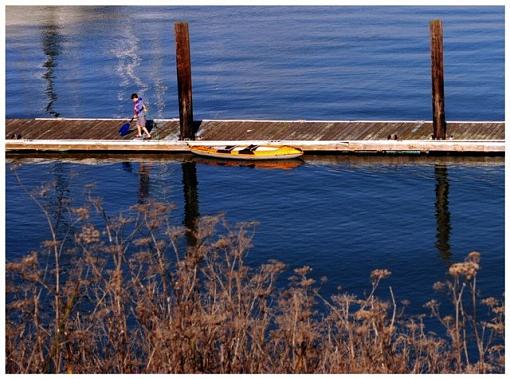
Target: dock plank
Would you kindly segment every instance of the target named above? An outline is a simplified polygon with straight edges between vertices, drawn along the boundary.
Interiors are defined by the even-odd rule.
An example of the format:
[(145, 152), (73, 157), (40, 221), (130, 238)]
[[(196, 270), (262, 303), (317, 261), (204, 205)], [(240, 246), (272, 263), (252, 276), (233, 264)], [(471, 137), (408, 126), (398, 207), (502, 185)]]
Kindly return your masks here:
[(39, 136), (47, 131), (48, 129), (45, 121), (41, 120), (36, 120), (31, 124), (30, 124), (26, 127), (21, 132), (22, 137), (25, 138), (38, 139)]
[(370, 123), (364, 123), (358, 122), (360, 123), (355, 123), (355, 127), (352, 132), (352, 139), (356, 140), (360, 140), (365, 139), (364, 137), (368, 135), (375, 130), (374, 125)]
[(22, 135), (22, 138), (30, 138), (30, 136), (34, 136), (39, 133), (39, 128), (37, 124), (37, 122), (23, 122), (22, 124), (18, 124), (13, 127), (9, 125), (9, 126), (13, 128), (11, 129), (6, 128), (6, 134), (7, 136), (14, 133), (18, 133)]
[[(355, 122), (345, 123), (341, 123), (335, 122), (332, 127), (335, 131), (335, 135), (334, 133), (332, 140), (344, 140), (347, 138), (346, 137), (350, 136), (352, 132), (354, 132), (356, 127)], [(303, 125), (304, 128), (306, 128), (306, 125)]]
[(363, 135), (372, 133), (376, 133), (380, 131), (380, 126), (372, 124), (373, 123), (367, 122), (355, 122), (357, 123), (353, 123), (353, 127), (351, 130), (347, 129), (346, 132), (348, 138), (345, 139), (351, 139), (355, 140), (359, 140), (363, 139)]
[(15, 120), (7, 120), (6, 122), (6, 126), (5, 135), (6, 139), (13, 138), (14, 134), (20, 134), (28, 127), (29, 127), (32, 122), (32, 120), (28, 119), (23, 119), (16, 123)]

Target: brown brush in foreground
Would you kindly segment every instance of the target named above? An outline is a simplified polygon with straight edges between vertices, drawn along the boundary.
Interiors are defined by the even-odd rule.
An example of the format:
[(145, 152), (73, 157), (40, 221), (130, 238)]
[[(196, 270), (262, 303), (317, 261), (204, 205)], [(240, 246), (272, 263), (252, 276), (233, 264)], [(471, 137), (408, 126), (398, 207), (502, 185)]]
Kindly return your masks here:
[(449, 280), (434, 285), (435, 290), (445, 290), (451, 300), (451, 315), (440, 314), (437, 301), (425, 304), (445, 328), (445, 339), (426, 332), (422, 314), (415, 317), (404, 316), (403, 307), (395, 303), (393, 291), (389, 286), (390, 302), (375, 296), (376, 288), (392, 273), (383, 269), (372, 271), (372, 290), (366, 299), (340, 293), (328, 300), (321, 297), (307, 267), (296, 269), (287, 286), (275, 284), (285, 265), (275, 260), (256, 268), (247, 267), (244, 260), (253, 232), (253, 224), (243, 224), (230, 228), (221, 217), (203, 217), (195, 223), (192, 231), (170, 225), (171, 205), (155, 202), (134, 206), (128, 213), (109, 218), (99, 200), (90, 197), (86, 206), (67, 210), (69, 220), (63, 235), (70, 234), (72, 238), (59, 238), (49, 210), (42, 198), (35, 198), (48, 220), (52, 237), (40, 252), (33, 252), (17, 262), (6, 264), (6, 372), (12, 373), (468, 373), (504, 372), (504, 304), (493, 298), (478, 300), (476, 286), (480, 257), (476, 252), (470, 253), (465, 261), (451, 266)]

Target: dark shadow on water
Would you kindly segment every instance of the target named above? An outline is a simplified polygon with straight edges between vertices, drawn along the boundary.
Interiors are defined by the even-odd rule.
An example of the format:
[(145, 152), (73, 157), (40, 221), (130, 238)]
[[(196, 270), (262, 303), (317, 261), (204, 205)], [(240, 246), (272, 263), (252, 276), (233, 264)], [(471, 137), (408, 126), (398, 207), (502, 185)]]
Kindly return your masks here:
[(48, 19), (48, 23), (41, 27), (42, 48), (47, 60), (43, 64), (45, 71), (42, 77), (46, 82), (46, 87), (45, 91), (47, 98), (47, 104), (45, 110), (46, 113), (54, 117), (59, 117), (61, 114), (54, 110), (54, 106), (58, 98), (55, 89), (54, 81), (56, 77), (55, 72), (57, 65), (57, 58), (61, 52), (61, 46), (63, 39), (60, 29), (60, 27), (56, 22), (56, 16), (53, 15)]
[(436, 164), (434, 169), (435, 173), (436, 185), (435, 189), (436, 197), (435, 205), (436, 227), (436, 247), (442, 259), (448, 263), (450, 262), (452, 255), (450, 244), (450, 236), (451, 230), (449, 206), (449, 199), (448, 201), (449, 189), (448, 175), (447, 166)]
[(198, 187), (196, 164), (195, 162), (183, 162), (181, 165), (182, 169), (183, 179), (184, 205), (184, 225), (188, 230), (186, 234), (187, 245), (191, 247), (196, 245), (197, 239), (196, 241), (195, 233), (197, 230), (198, 219), (200, 216), (199, 210)]

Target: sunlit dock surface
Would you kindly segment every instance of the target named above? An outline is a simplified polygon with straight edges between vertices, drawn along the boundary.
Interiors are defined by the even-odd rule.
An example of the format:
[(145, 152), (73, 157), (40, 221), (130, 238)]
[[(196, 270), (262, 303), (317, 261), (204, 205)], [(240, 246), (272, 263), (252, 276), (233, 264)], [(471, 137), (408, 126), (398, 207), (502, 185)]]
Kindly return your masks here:
[(52, 118), (50, 119), (6, 119), (6, 151), (48, 151), (61, 152), (65, 151), (126, 152), (189, 152), (188, 143), (198, 145), (212, 145), (249, 143), (278, 145), (287, 144), (302, 148), (306, 152), (343, 152), (366, 153), (388, 152), (401, 153), (411, 152), (422, 153), (504, 153), (504, 122), (496, 121), (452, 121), (447, 124), (447, 140), (432, 140), (432, 123), (428, 121), (335, 121), (275, 120), (204, 120), (195, 122), (196, 141), (179, 141), (179, 119), (155, 119), (147, 122), (153, 136), (151, 140), (135, 140), (136, 129), (133, 122), (129, 135), (119, 136), (118, 129), (128, 119), (72, 119)]

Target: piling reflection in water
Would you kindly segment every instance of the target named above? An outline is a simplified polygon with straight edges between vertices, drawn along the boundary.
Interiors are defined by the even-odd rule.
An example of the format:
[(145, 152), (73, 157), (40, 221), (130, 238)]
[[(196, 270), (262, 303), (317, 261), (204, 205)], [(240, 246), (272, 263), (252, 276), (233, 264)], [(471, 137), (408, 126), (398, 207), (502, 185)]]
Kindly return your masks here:
[(147, 200), (150, 194), (150, 168), (147, 164), (141, 163), (139, 169), (139, 180), (138, 203), (143, 205)]
[(438, 165), (436, 164), (434, 169), (435, 173), (436, 185), (435, 189), (436, 197), (435, 205), (436, 227), (436, 246), (440, 255), (445, 261), (449, 261), (452, 255), (450, 245), (450, 233), (451, 231), (449, 205), (448, 197), (449, 191), (448, 174), (446, 165)]
[(183, 179), (184, 205), (184, 225), (188, 230), (186, 233), (186, 238), (188, 246), (195, 246), (197, 241), (194, 233), (197, 231), (199, 211), (198, 186), (196, 164), (195, 162), (183, 162), (181, 165), (182, 169)]
[(45, 111), (50, 115), (58, 118), (61, 115), (53, 109), (58, 98), (56, 93), (54, 84), (55, 74), (55, 69), (57, 66), (57, 58), (61, 51), (62, 34), (60, 32), (60, 27), (57, 23), (54, 16), (48, 18), (48, 23), (42, 26), (41, 29), (42, 45), (46, 60), (43, 65), (45, 72), (42, 77), (42, 78), (46, 80), (46, 87), (45, 91), (48, 101)]
[(53, 214), (52, 221), (54, 223), (54, 227), (57, 232), (58, 236), (64, 236), (68, 231), (69, 225), (69, 221), (66, 217), (66, 210), (71, 202), (71, 196), (69, 187), (70, 185), (70, 174), (63, 163), (57, 162), (51, 170), (54, 178), (53, 184), (54, 186), (54, 198), (49, 198), (48, 210)]

